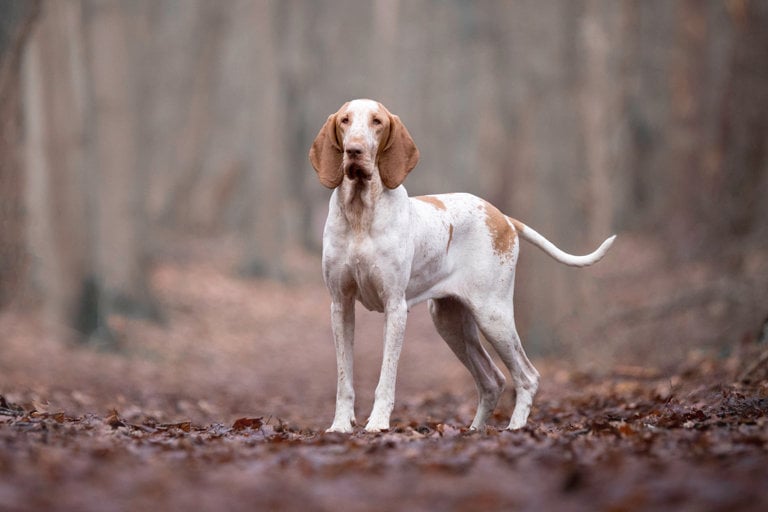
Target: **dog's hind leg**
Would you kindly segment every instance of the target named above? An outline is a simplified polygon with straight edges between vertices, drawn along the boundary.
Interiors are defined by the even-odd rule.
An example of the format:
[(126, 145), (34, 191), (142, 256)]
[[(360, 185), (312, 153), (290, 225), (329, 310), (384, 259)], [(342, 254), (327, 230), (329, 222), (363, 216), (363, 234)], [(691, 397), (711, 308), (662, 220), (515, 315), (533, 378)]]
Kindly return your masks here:
[(512, 307), (503, 309), (492, 303), (486, 303), (473, 310), (475, 319), (484, 335), (492, 345), (511, 373), (516, 394), (516, 401), (508, 429), (513, 430), (521, 428), (525, 425), (530, 412), (534, 396), (538, 388), (539, 374), (527, 357), (523, 349), (514, 321), (514, 315)]
[(469, 310), (458, 300), (451, 298), (429, 300), (429, 310), (438, 332), (459, 359), (470, 372), (476, 383), (479, 399), (476, 415), (471, 425), (470, 429), (481, 429), (496, 406), (505, 384), (505, 378), (482, 345), (479, 338), (476, 324)]

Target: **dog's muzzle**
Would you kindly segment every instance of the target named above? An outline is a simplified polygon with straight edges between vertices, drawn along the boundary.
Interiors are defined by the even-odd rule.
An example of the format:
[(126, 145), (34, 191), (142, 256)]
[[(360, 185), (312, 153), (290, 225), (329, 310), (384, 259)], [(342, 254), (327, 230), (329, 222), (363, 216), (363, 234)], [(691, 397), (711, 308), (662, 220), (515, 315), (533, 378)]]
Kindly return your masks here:
[(363, 180), (367, 181), (371, 180), (372, 176), (372, 171), (366, 167), (354, 162), (352, 162), (347, 165), (346, 172), (347, 177), (351, 180)]

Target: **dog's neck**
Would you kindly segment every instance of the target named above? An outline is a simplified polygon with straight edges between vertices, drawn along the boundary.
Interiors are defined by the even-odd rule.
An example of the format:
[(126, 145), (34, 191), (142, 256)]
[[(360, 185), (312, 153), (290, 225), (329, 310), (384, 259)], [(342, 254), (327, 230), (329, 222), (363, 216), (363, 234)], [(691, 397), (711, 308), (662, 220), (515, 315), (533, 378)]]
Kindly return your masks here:
[(369, 179), (359, 177), (352, 179), (345, 175), (339, 189), (339, 199), (340, 207), (350, 227), (356, 232), (368, 232), (373, 223), (376, 212), (376, 206), (385, 190), (377, 169)]

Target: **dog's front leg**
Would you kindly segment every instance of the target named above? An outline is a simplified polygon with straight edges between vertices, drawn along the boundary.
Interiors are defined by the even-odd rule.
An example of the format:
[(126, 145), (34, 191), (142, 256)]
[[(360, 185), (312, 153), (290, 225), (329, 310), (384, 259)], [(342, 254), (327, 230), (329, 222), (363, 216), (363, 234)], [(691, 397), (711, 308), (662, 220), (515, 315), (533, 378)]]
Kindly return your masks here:
[(353, 385), (353, 355), (355, 314), (354, 303), (354, 298), (341, 297), (332, 301), (331, 309), (333, 337), (336, 351), (337, 371), (337, 384), (336, 407), (333, 423), (327, 432), (341, 432), (350, 433), (355, 422), (354, 408), (355, 396)]
[(390, 301), (387, 305), (385, 312), (384, 347), (382, 367), (379, 382), (376, 389), (374, 407), (365, 429), (370, 432), (376, 432), (389, 429), (389, 421), (394, 404), (397, 367), (402, 346), (407, 316), (407, 305), (405, 300), (402, 296), (399, 300)]

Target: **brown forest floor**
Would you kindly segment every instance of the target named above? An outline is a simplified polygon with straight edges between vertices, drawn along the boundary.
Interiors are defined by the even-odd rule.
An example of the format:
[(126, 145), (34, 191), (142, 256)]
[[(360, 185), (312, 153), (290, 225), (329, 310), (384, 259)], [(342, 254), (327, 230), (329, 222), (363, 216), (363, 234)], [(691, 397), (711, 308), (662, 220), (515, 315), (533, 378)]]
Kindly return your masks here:
[[(628, 365), (582, 371), (562, 361), (538, 360), (543, 382), (527, 428), (516, 433), (502, 430), (512, 409), (512, 393), (506, 393), (487, 431), (476, 434), (465, 431), (475, 409), (475, 392), (469, 376), (435, 334), (423, 305), (411, 313), (398, 380), (398, 398), (391, 432), (373, 436), (359, 431), (351, 436), (323, 434), (333, 415), (335, 372), (326, 292), (317, 279), (287, 288), (270, 282), (237, 280), (216, 267), (190, 259), (156, 267), (152, 282), (165, 317), (162, 324), (122, 318), (111, 319), (122, 348), (110, 353), (60, 343), (43, 330), (36, 316), (16, 308), (0, 315), (3, 348), (0, 360), (0, 510), (418, 510), (768, 510), (768, 381), (736, 383), (734, 378), (747, 361), (744, 355), (722, 361), (694, 356), (676, 367), (659, 370)], [(358, 309), (356, 372), (359, 419), (369, 412), (380, 359), (381, 318)]]

